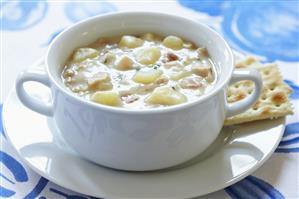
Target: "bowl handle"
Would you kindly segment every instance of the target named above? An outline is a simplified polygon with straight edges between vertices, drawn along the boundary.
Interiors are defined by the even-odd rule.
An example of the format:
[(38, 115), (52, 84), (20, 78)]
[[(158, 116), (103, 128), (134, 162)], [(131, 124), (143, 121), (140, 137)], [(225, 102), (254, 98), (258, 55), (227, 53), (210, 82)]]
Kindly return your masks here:
[[(36, 69), (31, 69), (21, 72), (18, 76), (16, 82), (16, 92), (21, 102), (27, 107), (32, 110), (47, 116), (53, 116), (53, 104), (44, 102), (41, 100), (36, 98), (29, 95), (24, 88), (24, 83), (25, 83), (29, 81), (38, 82), (50, 88), (51, 86), (47, 73), (44, 71)], [(37, 66), (43, 64), (43, 60), (39, 60), (36, 64), (33, 65)]]
[(248, 109), (257, 101), (261, 94), (263, 85), (261, 76), (259, 72), (255, 69), (235, 69), (233, 73), (232, 77), (229, 84), (232, 84), (239, 81), (245, 80), (249, 80), (253, 82), (255, 86), (253, 93), (249, 95), (249, 96), (242, 100), (231, 104), (226, 103), (226, 117), (230, 117), (241, 113), (247, 110)]

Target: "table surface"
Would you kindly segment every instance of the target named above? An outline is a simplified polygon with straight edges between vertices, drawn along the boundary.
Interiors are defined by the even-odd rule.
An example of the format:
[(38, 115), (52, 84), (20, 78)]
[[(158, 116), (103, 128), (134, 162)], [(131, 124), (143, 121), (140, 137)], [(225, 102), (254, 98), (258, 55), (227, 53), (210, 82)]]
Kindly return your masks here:
[[(225, 189), (199, 198), (260, 198), (264, 199), (269, 198), (277, 199), (286, 198), (291, 199), (299, 198), (299, 82), (299, 1), (252, 1), (244, 2), (238, 1), (207, 0), (197, 1), (193, 0), (143, 1), (54, 1), (9, 1), (3, 0), (0, 7), (1, 29), (1, 82), (0, 111), (9, 91), (13, 87), (16, 76), (22, 70), (44, 55), (49, 44), (57, 34), (70, 25), (87, 17), (110, 12), (140, 10), (138, 11), (155, 11), (175, 14), (191, 18), (207, 24), (220, 32), (233, 48), (238, 51), (256, 56), (265, 62), (278, 62), (284, 79), (294, 90), (291, 98), (296, 114), (287, 117), (287, 124), (283, 139), (273, 155), (261, 168), (243, 180)], [(21, 162), (10, 144), (6, 139), (0, 121), (0, 137), (1, 141), (0, 160), (0, 198), (37, 198), (41, 199), (64, 198), (91, 198), (81, 194), (70, 191), (58, 186), (37, 174)], [(246, 184), (251, 183), (253, 178), (256, 183), (251, 185), (253, 191), (248, 191)], [(22, 179), (13, 179), (18, 172)]]

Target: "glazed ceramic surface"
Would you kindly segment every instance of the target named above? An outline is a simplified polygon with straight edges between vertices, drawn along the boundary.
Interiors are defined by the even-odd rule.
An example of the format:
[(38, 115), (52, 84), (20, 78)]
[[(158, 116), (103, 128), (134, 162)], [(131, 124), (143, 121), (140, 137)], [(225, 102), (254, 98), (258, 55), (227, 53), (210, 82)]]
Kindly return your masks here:
[[(233, 70), (233, 56), (230, 48), (220, 35), (208, 27), (192, 20), (166, 14), (141, 12), (131, 12), (98, 16), (78, 23), (61, 33), (50, 46), (45, 61), (47, 72), (40, 70), (28, 70), (20, 74), (16, 84), (17, 95), (24, 104), (39, 113), (52, 117), (66, 142), (83, 157), (89, 160), (108, 167), (125, 170), (141, 171), (161, 169), (180, 164), (196, 156), (205, 150), (218, 136), (225, 118), (244, 111), (252, 105), (259, 96), (262, 86), (260, 75), (254, 70)], [(154, 32), (162, 35), (173, 34), (192, 41), (199, 45), (207, 47), (211, 57), (215, 64), (218, 75), (218, 79), (214, 89), (201, 97), (197, 101), (170, 107), (158, 108), (150, 110), (130, 110), (112, 107), (108, 107), (90, 102), (76, 96), (65, 88), (60, 77), (62, 68), (65, 62), (75, 48), (86, 45), (100, 37), (143, 32)], [(228, 84), (245, 79), (252, 80), (255, 84), (255, 90), (249, 97), (230, 106), (226, 102), (225, 91)], [(24, 88), (24, 82), (33, 81), (39, 82), (51, 88), (52, 100), (48, 104), (29, 95)]]
[[(23, 161), (35, 171), (44, 177), (59, 185), (78, 192), (103, 198), (188, 198), (202, 195), (210, 193), (228, 186), (242, 179), (253, 172), (263, 164), (271, 155), (276, 148), (280, 140), (284, 130), (284, 119), (274, 120), (268, 120), (241, 125), (233, 128), (224, 128), (214, 142), (199, 156), (184, 164), (174, 168), (157, 171), (147, 172), (126, 172), (105, 168), (87, 161), (79, 156), (64, 140), (53, 119), (36, 113), (26, 108), (18, 99), (15, 93), (12, 91), (3, 107), (3, 122), (6, 136), (10, 141)], [(40, 95), (40, 89), (35, 85), (29, 85), (41, 96), (47, 95)]]

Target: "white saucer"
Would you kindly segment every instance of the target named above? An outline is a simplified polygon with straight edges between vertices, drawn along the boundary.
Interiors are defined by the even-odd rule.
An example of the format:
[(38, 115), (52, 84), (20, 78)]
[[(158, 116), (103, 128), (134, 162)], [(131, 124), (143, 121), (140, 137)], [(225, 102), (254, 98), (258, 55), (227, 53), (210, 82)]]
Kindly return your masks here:
[(110, 169), (99, 166), (78, 157), (64, 142), (56, 128), (53, 120), (31, 111), (23, 106), (17, 98), (15, 93), (12, 91), (3, 108), (3, 119), (6, 135), (25, 163), (42, 176), (59, 185), (81, 193), (98, 197), (111, 198), (188, 198), (207, 194), (224, 188), (242, 179), (253, 172), (263, 164), (270, 156), (277, 146), (282, 136), (284, 129), (284, 119), (262, 121), (230, 128), (223, 129), (220, 136), (215, 142), (206, 152), (195, 159), (185, 164), (178, 167), (161, 171), (149, 172), (123, 172)]

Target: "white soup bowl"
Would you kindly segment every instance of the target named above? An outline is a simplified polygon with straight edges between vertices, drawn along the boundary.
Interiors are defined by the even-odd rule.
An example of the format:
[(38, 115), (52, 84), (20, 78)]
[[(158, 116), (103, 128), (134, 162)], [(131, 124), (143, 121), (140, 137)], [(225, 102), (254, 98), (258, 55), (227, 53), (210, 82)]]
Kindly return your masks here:
[[(46, 72), (28, 70), (20, 74), (16, 83), (16, 90), (19, 98), (25, 106), (46, 116), (53, 117), (65, 141), (82, 157), (98, 164), (117, 169), (136, 171), (155, 170), (177, 165), (193, 158), (205, 150), (217, 137), (223, 125), (225, 118), (241, 113), (250, 107), (258, 98), (261, 92), (262, 84), (261, 78), (258, 72), (254, 70), (234, 70), (234, 63), (232, 51), (223, 38), (212, 29), (198, 22), (180, 17), (161, 13), (139, 12), (126, 12), (97, 16), (80, 22), (65, 30), (51, 43), (44, 61)], [(61, 79), (62, 70), (67, 60), (75, 48), (86, 46), (100, 37), (107, 37), (116, 35), (145, 33), (152, 32), (162, 35), (177, 35), (196, 44), (207, 48), (216, 68), (218, 79), (213, 89), (202, 96), (195, 101), (169, 107), (157, 108), (145, 110), (131, 110), (123, 108), (100, 105), (77, 96), (66, 88)], [(226, 90), (229, 84), (241, 80), (250, 80), (254, 82), (255, 88), (252, 94), (239, 102), (232, 104), (226, 103)], [(29, 95), (24, 88), (23, 84), (28, 81), (35, 81), (43, 84), (51, 88), (52, 102), (48, 104)]]

